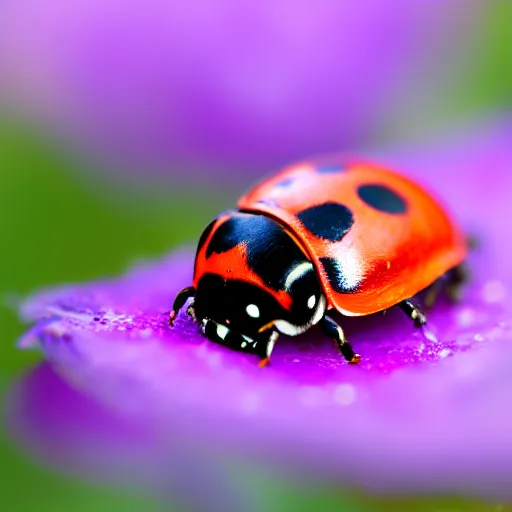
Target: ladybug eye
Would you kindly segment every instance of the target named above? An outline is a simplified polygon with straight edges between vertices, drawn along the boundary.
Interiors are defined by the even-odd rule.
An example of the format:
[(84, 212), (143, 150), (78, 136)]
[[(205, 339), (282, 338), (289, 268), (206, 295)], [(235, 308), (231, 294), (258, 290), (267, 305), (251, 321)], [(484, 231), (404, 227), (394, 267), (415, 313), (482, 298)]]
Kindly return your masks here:
[(253, 318), (259, 318), (260, 314), (259, 308), (254, 304), (250, 304), (246, 307), (246, 311), (249, 316)]
[(310, 296), (307, 302), (307, 305), (309, 309), (313, 309), (316, 303), (316, 297), (317, 296), (313, 295), (311, 296)]

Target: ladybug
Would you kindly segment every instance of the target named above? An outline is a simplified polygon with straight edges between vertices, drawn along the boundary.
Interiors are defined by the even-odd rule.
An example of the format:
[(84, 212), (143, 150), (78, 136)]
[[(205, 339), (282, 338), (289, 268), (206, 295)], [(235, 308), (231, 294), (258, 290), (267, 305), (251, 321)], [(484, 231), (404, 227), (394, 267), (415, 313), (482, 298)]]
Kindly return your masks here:
[(199, 239), (194, 267), (193, 285), (183, 290), (176, 296), (170, 318), (171, 326), (178, 311), (193, 297), (187, 313), (199, 324), (202, 333), (209, 339), (234, 349), (259, 355), (263, 366), (267, 364), (279, 333), (295, 337), (318, 323), (324, 333), (335, 341), (340, 352), (349, 363), (361, 361), (332, 315), (335, 311), (346, 316), (362, 316), (380, 312), (397, 305), (420, 327), (426, 323), (426, 316), (410, 299), (428, 287), (427, 302), (432, 303), (443, 283), (452, 296), (456, 295), (462, 282), (464, 263), (468, 250), (467, 240), (460, 228), (439, 201), (417, 183), (376, 163), (360, 160), (342, 164), (333, 159), (331, 163), (303, 162), (289, 167), (260, 183), (238, 201), (237, 209), (221, 213), (206, 228)]

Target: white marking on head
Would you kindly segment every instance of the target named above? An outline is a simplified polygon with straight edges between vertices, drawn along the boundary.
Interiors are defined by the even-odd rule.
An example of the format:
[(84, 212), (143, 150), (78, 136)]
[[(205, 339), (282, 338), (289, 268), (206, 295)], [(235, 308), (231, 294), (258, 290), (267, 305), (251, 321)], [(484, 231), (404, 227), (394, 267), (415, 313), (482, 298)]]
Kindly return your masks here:
[(284, 288), (285, 290), (289, 290), (293, 283), (307, 273), (313, 269), (312, 263), (308, 261), (299, 264), (294, 267), (288, 274), (285, 281)]
[(316, 304), (316, 297), (315, 295), (311, 295), (308, 300), (307, 305), (309, 309), (313, 309)]
[(219, 336), (223, 341), (229, 332), (229, 330), (226, 326), (219, 324), (218, 323), (216, 331), (218, 336)]
[(309, 325), (299, 326), (294, 325), (287, 321), (281, 319), (275, 321), (275, 327), (282, 333), (289, 336), (295, 336), (300, 334), (306, 331), (309, 327)]
[(249, 316), (253, 318), (259, 318), (260, 314), (259, 308), (254, 304), (250, 304), (246, 307), (246, 311)]
[(245, 348), (247, 345), (247, 341), (246, 343), (245, 341), (241, 343), (241, 348)]
[(251, 343), (253, 342), (253, 338), (252, 340), (251, 338), (247, 336), (242, 334), (242, 336), (247, 342)]
[(286, 321), (281, 319), (275, 321), (275, 327), (282, 333), (291, 336), (295, 336), (300, 334), (306, 331), (311, 327), (319, 322), (323, 317), (325, 312), (326, 306), (326, 302), (325, 297), (321, 294), (317, 307), (313, 316), (309, 322), (303, 325), (294, 325)]
[(325, 297), (321, 294), (318, 304), (317, 308), (310, 322), (309, 326), (312, 326), (317, 324), (323, 317), (325, 313), (326, 307), (326, 301)]

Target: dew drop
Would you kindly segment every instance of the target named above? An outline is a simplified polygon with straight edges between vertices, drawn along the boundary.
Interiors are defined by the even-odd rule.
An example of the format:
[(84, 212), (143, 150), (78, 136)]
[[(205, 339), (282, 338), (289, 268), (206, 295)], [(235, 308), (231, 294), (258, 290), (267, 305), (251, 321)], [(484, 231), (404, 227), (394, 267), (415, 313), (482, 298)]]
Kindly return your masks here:
[(350, 384), (346, 383), (345, 384), (341, 384), (337, 386), (334, 392), (334, 396), (333, 397), (335, 402), (340, 405), (347, 406), (351, 404), (355, 401), (356, 397), (356, 390), (354, 386)]

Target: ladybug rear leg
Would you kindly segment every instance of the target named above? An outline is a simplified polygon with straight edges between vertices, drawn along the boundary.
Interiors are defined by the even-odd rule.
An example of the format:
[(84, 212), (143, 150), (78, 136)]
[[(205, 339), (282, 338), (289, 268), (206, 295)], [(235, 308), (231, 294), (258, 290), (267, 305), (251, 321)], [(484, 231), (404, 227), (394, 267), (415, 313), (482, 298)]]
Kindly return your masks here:
[(399, 303), (400, 308), (406, 313), (409, 318), (411, 318), (414, 322), (415, 327), (420, 327), (424, 325), (427, 321), (425, 314), (415, 305), (409, 300), (405, 300)]
[(437, 300), (440, 293), (445, 285), (441, 279), (438, 279), (431, 285), (426, 294), (424, 302), (426, 310), (429, 311), (433, 307)]
[(354, 364), (358, 363), (362, 359), (360, 355), (355, 353), (350, 343), (346, 340), (342, 329), (333, 319), (326, 315), (319, 324), (324, 334), (335, 340), (336, 343), (339, 350), (343, 356), (349, 363)]
[(462, 294), (463, 287), (469, 278), (469, 270), (467, 264), (463, 263), (450, 270), (430, 287), (425, 297), (425, 306), (428, 310), (432, 308), (436, 301), (441, 291), (444, 291), (448, 298), (454, 302), (460, 301)]
[(446, 285), (445, 292), (447, 294), (448, 298), (455, 302), (460, 302), (462, 295), (462, 291), (465, 284), (469, 279), (469, 269), (467, 265), (463, 263), (449, 271), (448, 282)]

